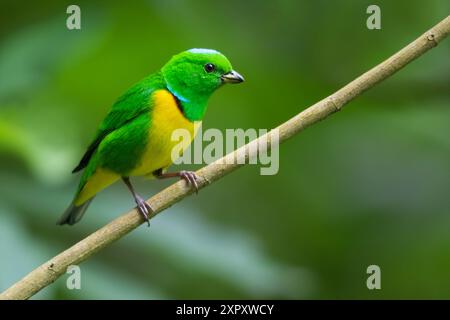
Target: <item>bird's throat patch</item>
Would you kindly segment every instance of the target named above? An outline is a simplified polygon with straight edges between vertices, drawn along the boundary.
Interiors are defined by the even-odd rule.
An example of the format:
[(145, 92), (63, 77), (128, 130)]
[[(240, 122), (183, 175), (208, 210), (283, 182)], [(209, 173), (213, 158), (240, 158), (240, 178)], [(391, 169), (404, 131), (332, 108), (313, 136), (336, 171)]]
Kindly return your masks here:
[(171, 126), (175, 129), (180, 128), (184, 128), (189, 130), (192, 125), (193, 127), (193, 122), (186, 118), (183, 112), (183, 108), (181, 104), (177, 99), (170, 91), (163, 89), (156, 91), (153, 95), (153, 106), (152, 119), (154, 124), (160, 124), (160, 122), (164, 123), (168, 121), (172, 122), (172, 124), (168, 123), (169, 127)]

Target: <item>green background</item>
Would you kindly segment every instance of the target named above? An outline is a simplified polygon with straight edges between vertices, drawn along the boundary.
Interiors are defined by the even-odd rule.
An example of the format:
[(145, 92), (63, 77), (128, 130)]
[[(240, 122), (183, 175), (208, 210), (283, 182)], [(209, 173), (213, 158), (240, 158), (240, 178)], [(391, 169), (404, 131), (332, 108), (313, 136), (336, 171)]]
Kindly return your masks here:
[[(67, 274), (34, 297), (40, 299), (70, 299), (245, 298), (366, 298), (450, 298), (450, 44), (448, 40), (354, 101), (345, 109), (281, 145), (279, 174), (261, 177), (258, 166), (245, 167), (155, 217), (150, 229), (143, 226), (81, 264), (82, 290), (66, 289)], [(82, 30), (66, 30), (66, 8), (73, 2), (42, 2), (1, 1), (0, 17), (0, 290), (4, 289), (47, 260), (134, 206), (126, 187), (119, 183), (105, 190), (96, 198), (82, 222), (73, 227), (56, 227), (55, 222), (71, 200), (79, 177), (70, 174), (113, 101), (135, 82), (158, 69), (174, 54), (192, 47), (213, 48), (224, 52), (247, 81), (243, 85), (224, 87), (212, 97), (203, 128), (273, 128), (354, 79), (419, 36), (450, 13), (450, 4), (447, 0), (417, 1), (376, 1), (381, 8), (382, 30), (366, 29), (366, 9), (373, 1), (155, 1), (76, 1), (81, 8)], [(381, 267), (382, 290), (368, 290), (366, 268), (373, 263)], [(138, 190), (147, 198), (172, 182), (137, 180)]]

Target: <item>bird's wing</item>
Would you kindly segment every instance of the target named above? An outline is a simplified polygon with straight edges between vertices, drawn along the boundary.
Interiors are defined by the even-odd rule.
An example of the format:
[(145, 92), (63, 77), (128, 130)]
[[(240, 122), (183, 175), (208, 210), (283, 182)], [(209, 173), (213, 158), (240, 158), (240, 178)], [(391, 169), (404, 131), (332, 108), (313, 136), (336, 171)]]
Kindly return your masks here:
[(144, 81), (139, 83), (131, 88), (117, 100), (101, 124), (95, 138), (90, 145), (77, 166), (72, 172), (73, 173), (77, 172), (85, 168), (88, 164), (92, 156), (102, 141), (107, 135), (128, 123), (144, 113), (149, 112), (151, 107), (150, 98), (151, 93), (154, 91), (153, 87)]

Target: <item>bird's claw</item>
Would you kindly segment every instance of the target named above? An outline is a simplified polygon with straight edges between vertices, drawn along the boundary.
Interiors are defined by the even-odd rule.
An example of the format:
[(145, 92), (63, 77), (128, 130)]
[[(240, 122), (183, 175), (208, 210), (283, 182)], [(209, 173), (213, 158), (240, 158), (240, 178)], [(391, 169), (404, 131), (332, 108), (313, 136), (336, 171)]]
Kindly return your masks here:
[(188, 185), (190, 185), (195, 191), (197, 195), (199, 190), (197, 181), (198, 177), (195, 172), (191, 171), (180, 171), (179, 175), (181, 179), (185, 180)]
[(138, 211), (141, 213), (144, 219), (147, 223), (150, 228), (150, 215), (153, 214), (154, 210), (151, 207), (145, 200), (140, 197), (136, 197), (136, 202)]

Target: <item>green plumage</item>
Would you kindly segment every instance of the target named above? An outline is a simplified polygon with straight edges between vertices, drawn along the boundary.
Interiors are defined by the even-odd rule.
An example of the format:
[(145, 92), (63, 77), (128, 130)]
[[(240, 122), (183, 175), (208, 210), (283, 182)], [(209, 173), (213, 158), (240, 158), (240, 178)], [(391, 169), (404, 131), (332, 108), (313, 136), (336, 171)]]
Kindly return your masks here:
[[(230, 63), (227, 58), (215, 50), (203, 49), (192, 49), (174, 56), (161, 70), (140, 81), (123, 94), (113, 105), (110, 111), (100, 125), (95, 137), (78, 165), (72, 172), (77, 172), (84, 169), (74, 201), (58, 223), (61, 224), (72, 224), (78, 221), (86, 210), (88, 203), (97, 192), (108, 185), (105, 181), (103, 186), (100, 180), (95, 182), (91, 180), (101, 169), (119, 177), (128, 177), (138, 164), (142, 162), (143, 155), (152, 144), (149, 140), (149, 131), (153, 124), (154, 93), (159, 90), (167, 90), (174, 97), (184, 117), (189, 121), (197, 121), (202, 119), (206, 111), (207, 102), (212, 93), (224, 83), (229, 82), (242, 82), (242, 77), (233, 71)], [(79, 197), (90, 182), (94, 183), (88, 196), (80, 204)]]
[(83, 175), (79, 185), (80, 190), (98, 166), (101, 166), (116, 172), (125, 177), (128, 172), (134, 168), (146, 146), (148, 130), (151, 124), (151, 112), (152, 105), (151, 94), (156, 90), (165, 88), (165, 82), (160, 72), (158, 72), (144, 79), (136, 84), (127, 91), (115, 102), (110, 111), (100, 125), (95, 138), (79, 165), (74, 169), (74, 173), (86, 167), (87, 167)]

